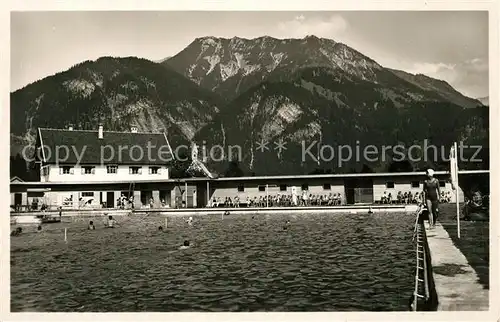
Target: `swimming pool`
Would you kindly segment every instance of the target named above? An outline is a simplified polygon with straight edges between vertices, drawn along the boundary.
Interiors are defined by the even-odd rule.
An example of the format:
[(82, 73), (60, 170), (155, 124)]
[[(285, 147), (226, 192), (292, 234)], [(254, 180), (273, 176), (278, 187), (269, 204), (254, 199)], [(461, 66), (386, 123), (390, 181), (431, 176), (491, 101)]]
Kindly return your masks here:
[[(117, 217), (120, 228), (104, 229), (104, 218), (63, 218), (63, 223), (44, 225), (42, 233), (35, 233), (35, 227), (26, 228), (20, 237), (11, 237), (11, 311), (133, 312), (138, 311), (160, 312), (171, 311), (405, 311), (413, 288), (414, 276), (414, 246), (411, 241), (414, 215), (401, 213), (376, 213), (372, 214), (313, 214), (231, 215), (222, 220), (220, 216), (196, 216), (193, 227), (186, 225), (182, 217), (168, 217), (168, 230), (161, 232), (156, 228), (165, 224), (165, 216)], [(194, 244), (190, 249), (182, 250), (177, 249), (186, 238)], [(88, 220), (94, 220), (96, 231), (86, 231)], [(282, 228), (287, 219), (291, 221), (291, 228), (285, 232)], [(64, 241), (64, 227), (67, 227), (68, 242)]]

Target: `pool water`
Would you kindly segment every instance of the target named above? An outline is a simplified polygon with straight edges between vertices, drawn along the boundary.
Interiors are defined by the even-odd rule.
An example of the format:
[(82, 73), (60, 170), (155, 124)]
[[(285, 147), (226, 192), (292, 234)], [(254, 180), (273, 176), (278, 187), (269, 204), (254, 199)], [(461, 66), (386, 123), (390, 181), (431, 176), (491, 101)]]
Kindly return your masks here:
[[(35, 227), (25, 227), (21, 236), (11, 238), (11, 311), (133, 312), (138, 311), (158, 312), (175, 311), (405, 311), (413, 288), (414, 278), (414, 246), (412, 242), (413, 215), (401, 213), (377, 213), (373, 214), (289, 214), (261, 215), (201, 216), (194, 216), (194, 226), (187, 225), (182, 217), (168, 217), (168, 229), (162, 232), (156, 228), (165, 225), (165, 216), (139, 216), (116, 217), (119, 227), (105, 230), (103, 218), (64, 218), (62, 223), (44, 225), (42, 232), (37, 233)], [(192, 247), (182, 250), (178, 249), (185, 239), (191, 240)], [(87, 231), (88, 220), (94, 220), (97, 230)], [(285, 220), (291, 220), (290, 229), (283, 230)], [(64, 228), (67, 228), (67, 242), (64, 241)]]

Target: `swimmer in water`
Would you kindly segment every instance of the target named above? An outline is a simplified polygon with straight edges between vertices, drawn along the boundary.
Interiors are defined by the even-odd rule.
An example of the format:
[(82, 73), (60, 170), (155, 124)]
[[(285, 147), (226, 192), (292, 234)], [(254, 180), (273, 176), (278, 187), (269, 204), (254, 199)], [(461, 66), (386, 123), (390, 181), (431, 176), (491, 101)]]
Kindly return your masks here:
[(163, 227), (161, 226), (159, 226), (158, 229), (158, 231), (163, 231)]
[(42, 226), (40, 225), (38, 225), (37, 230), (39, 233), (42, 229)]
[(288, 230), (288, 228), (289, 228), (291, 224), (290, 220), (287, 220), (283, 228), (283, 230)]
[(186, 249), (190, 247), (190, 243), (189, 240), (185, 240), (183, 244), (183, 245), (180, 246), (179, 249)]
[(190, 225), (194, 224), (193, 223), (193, 217), (189, 217), (189, 219), (185, 222), (188, 223)]
[(16, 229), (11, 232), (11, 236), (18, 236), (22, 233), (22, 229), (21, 227), (17, 227)]
[(95, 230), (95, 227), (93, 221), (90, 221), (88, 226), (88, 230)]
[(114, 228), (114, 227), (116, 224), (116, 222), (111, 215), (108, 218), (107, 225), (106, 223), (106, 228)]

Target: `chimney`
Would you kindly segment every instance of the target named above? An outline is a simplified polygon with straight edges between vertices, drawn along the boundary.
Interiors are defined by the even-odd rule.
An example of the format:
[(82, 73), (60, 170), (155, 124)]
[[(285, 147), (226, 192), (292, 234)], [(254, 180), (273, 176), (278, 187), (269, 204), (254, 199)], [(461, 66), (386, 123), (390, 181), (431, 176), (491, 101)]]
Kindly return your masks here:
[(134, 125), (132, 125), (131, 128), (130, 132), (131, 131), (133, 133), (137, 133), (138, 130), (136, 126)]
[(74, 131), (72, 130), (74, 129), (72, 124), (69, 124), (68, 126), (68, 130), (70, 131)]
[(101, 124), (99, 124), (98, 133), (98, 137), (99, 139), (103, 139), (103, 125)]

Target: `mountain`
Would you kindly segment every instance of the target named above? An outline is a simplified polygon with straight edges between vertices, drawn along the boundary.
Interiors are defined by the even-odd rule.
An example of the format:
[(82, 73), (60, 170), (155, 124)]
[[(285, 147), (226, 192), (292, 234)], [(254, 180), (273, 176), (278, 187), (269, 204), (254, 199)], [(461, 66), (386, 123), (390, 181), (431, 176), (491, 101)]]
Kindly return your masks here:
[(482, 105), (489, 105), (484, 103), (479, 99), (473, 99), (465, 96), (456, 90), (449, 84), (445, 81), (432, 78), (422, 74), (416, 74), (416, 75), (402, 71), (396, 70), (391, 69), (391, 71), (401, 78), (423, 89), (436, 92), (441, 96), (443, 100), (451, 102), (457, 105), (469, 108), (473, 108)]
[(487, 97), (477, 98), (477, 100), (479, 100), (483, 105), (488, 106), (489, 106), (489, 96), (485, 96)]
[[(393, 149), (378, 152), (379, 160), (339, 160), (339, 150), (343, 144), (360, 150), (372, 144), (378, 148), (402, 145), (401, 153), (408, 156), (410, 146), (424, 147), (428, 143), (444, 148), (444, 158), (448, 157), (449, 147), (456, 139), (488, 147), (488, 109), (478, 101), (465, 97), (445, 82), (428, 77), (385, 68), (370, 58), (344, 44), (328, 39), (309, 36), (302, 39), (279, 39), (264, 37), (254, 39), (205, 37), (196, 39), (178, 54), (160, 63), (131, 57), (125, 58), (106, 57), (78, 64), (68, 70), (35, 82), (11, 94), (11, 155), (17, 155), (24, 144), (33, 144), (38, 127), (63, 128), (70, 124), (81, 129), (95, 129), (100, 122), (106, 130), (128, 130), (133, 123), (142, 131), (157, 131), (166, 129), (171, 145), (196, 143), (210, 150), (207, 166), (210, 171), (224, 175), (281, 174), (368, 171), (410, 171), (430, 166), (447, 168), (446, 162), (432, 160), (414, 161), (397, 161), (398, 153)], [(241, 147), (241, 160), (236, 160), (228, 153)], [(179, 173), (185, 173), (186, 162), (175, 165)], [(461, 165), (461, 169), (484, 166), (485, 162), (472, 165)], [(268, 142), (267, 149), (258, 150), (260, 141)], [(285, 142), (286, 149), (275, 149), (280, 141)], [(24, 168), (15, 158), (16, 169)]]
[(162, 65), (170, 67), (205, 88), (213, 91), (230, 100), (235, 98), (247, 90), (270, 78), (279, 78), (284, 79), (300, 69), (311, 67), (321, 67), (331, 69), (333, 74), (338, 74), (349, 79), (359, 79), (377, 85), (383, 85), (389, 89), (387, 96), (394, 91), (418, 101), (438, 101), (449, 102), (465, 107), (474, 107), (482, 104), (478, 101), (468, 98), (458, 92), (445, 82), (421, 75), (412, 75), (404, 72), (388, 69), (383, 67), (373, 60), (345, 44), (329, 39), (308, 36), (302, 39), (278, 39), (266, 36), (253, 39), (247, 39), (236, 37), (230, 39), (211, 37), (198, 38), (176, 55), (164, 61)]
[[(425, 147), (424, 141), (436, 146), (441, 157), (447, 158), (451, 144), (458, 138), (463, 138), (465, 142), (478, 142), (487, 147), (488, 125), (484, 120), (487, 116), (487, 107), (467, 108), (448, 102), (433, 100), (420, 100), (401, 89), (401, 85), (391, 86), (395, 76), (391, 72), (377, 71), (377, 83), (335, 68), (317, 67), (305, 67), (283, 77), (270, 78), (240, 95), (227, 106), (206, 126), (199, 131), (195, 137), (198, 142), (205, 142), (207, 150), (214, 146), (223, 147), (224, 155), (216, 152), (207, 162), (221, 174), (228, 167), (238, 150), (230, 147), (241, 147), (240, 167), (245, 173), (262, 175), (269, 174), (296, 174), (365, 171), (391, 171), (397, 164), (398, 158), (397, 149), (391, 148), (400, 145), (405, 147), (398, 150), (407, 157), (411, 146)], [(409, 171), (431, 167), (446, 169), (447, 161), (439, 161), (431, 151), (426, 160), (407, 162), (404, 168)], [(363, 149), (371, 145), (377, 148), (377, 160), (363, 157)], [(350, 146), (352, 157), (345, 161), (347, 149), (340, 146)], [(259, 142), (269, 142), (268, 149), (259, 150)], [(278, 142), (286, 142), (286, 150), (278, 151)], [(357, 147), (362, 151), (358, 159), (354, 154)], [(414, 90), (413, 85), (406, 82), (405, 86)]]
[(201, 88), (173, 70), (147, 60), (132, 57), (124, 58), (103, 57), (95, 61), (85, 61), (65, 71), (38, 81), (11, 93), (11, 144), (18, 145), (20, 141), (26, 144), (33, 144), (37, 127), (64, 128), (72, 123), (77, 129), (96, 129), (99, 123), (103, 123), (105, 130), (129, 130), (132, 124), (136, 125), (139, 131), (159, 131), (165, 128), (172, 144), (190, 141), (198, 130), (211, 120), (221, 107), (222, 101), (217, 95)]

